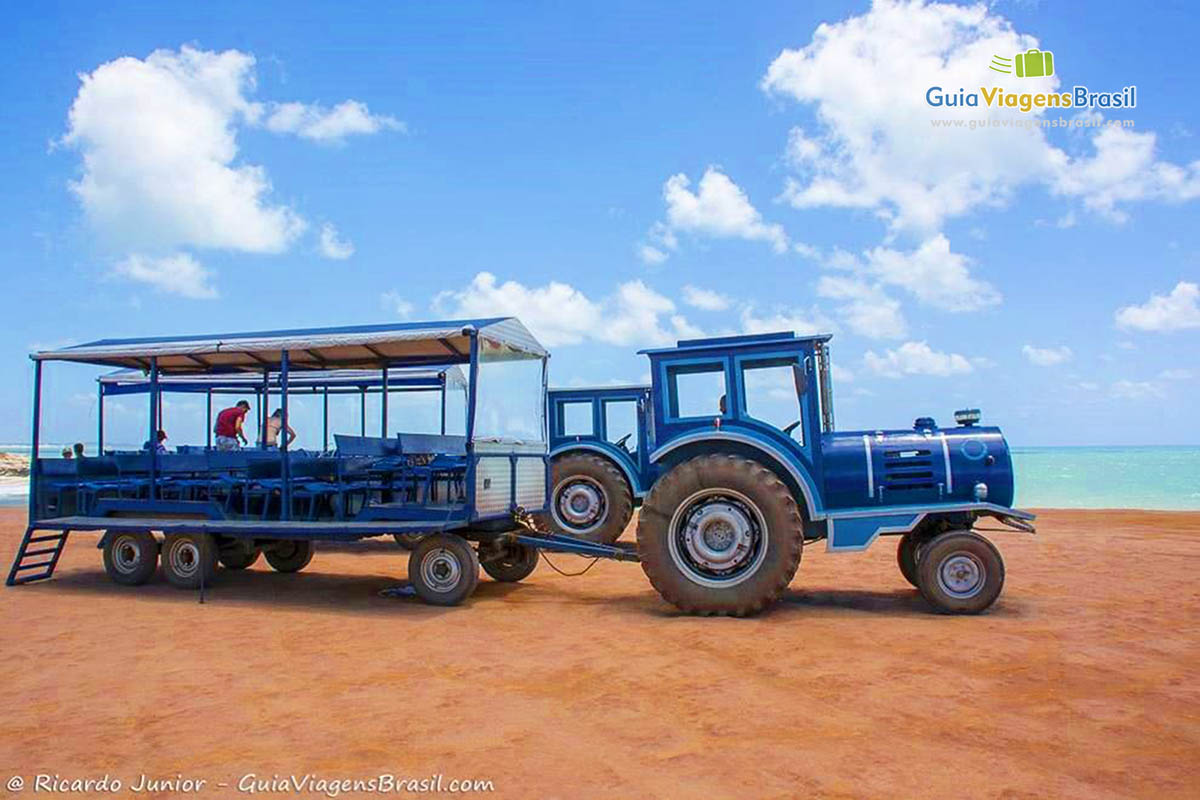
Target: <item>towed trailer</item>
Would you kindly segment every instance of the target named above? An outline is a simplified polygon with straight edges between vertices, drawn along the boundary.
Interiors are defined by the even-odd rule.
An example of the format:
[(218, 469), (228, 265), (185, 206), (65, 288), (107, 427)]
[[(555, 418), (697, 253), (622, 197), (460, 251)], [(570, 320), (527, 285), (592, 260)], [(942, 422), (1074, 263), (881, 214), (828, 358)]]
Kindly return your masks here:
[[(481, 568), (498, 581), (520, 581), (536, 568), (539, 550), (636, 561), (632, 546), (600, 544), (531, 528), (529, 515), (545, 512), (548, 474), (544, 400), (547, 352), (516, 318), (481, 319), (136, 339), (107, 339), (33, 354), (34, 387), (28, 524), (6, 582), (11, 586), (52, 578), (70, 532), (99, 531), (106, 571), (114, 581), (131, 586), (147, 582), (161, 565), (167, 581), (182, 588), (202, 588), (216, 579), (218, 567), (245, 568), (263, 554), (277, 572), (296, 572), (309, 564), (318, 540), (346, 541), (384, 535), (421, 536), (409, 557), (409, 578), (418, 596), (435, 605), (455, 605), (471, 595)], [(43, 368), (53, 361), (132, 371), (100, 382), (100, 394), (146, 394), (148, 442), (156, 441), (164, 391), (194, 391), (209, 394), (261, 386), (263, 410), (272, 390), (278, 394), (283, 426), (288, 425), (289, 397), (296, 391), (379, 391), (386, 398), (393, 380), (405, 380), (405, 370), (424, 369), (445, 377), (465, 369), (464, 435), (439, 434), (389, 432), (387, 402), (381, 403), (380, 436), (366, 436), (365, 423), (357, 436), (334, 434), (335, 449), (314, 454), (291, 450), (283, 436), (278, 449), (215, 450), (208, 444), (175, 452), (108, 452), (78, 460), (39, 457)]]

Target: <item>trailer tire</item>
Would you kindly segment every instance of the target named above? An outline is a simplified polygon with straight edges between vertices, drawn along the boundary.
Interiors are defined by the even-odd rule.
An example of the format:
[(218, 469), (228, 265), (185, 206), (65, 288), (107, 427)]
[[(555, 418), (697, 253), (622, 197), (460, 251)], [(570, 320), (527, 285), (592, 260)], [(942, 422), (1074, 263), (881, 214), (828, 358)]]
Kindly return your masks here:
[(929, 540), (929, 535), (911, 531), (902, 536), (897, 548), (897, 563), (902, 576), (913, 586), (919, 588), (918, 565), (922, 550)]
[(594, 454), (577, 452), (560, 455), (551, 463), (552, 487), (549, 513), (545, 516), (552, 530), (568, 536), (601, 543), (610, 544), (617, 541), (629, 523), (633, 512), (633, 495), (631, 487), (623, 474), (610, 459)]
[(640, 512), (637, 533), (638, 551), (645, 574), (662, 597), (685, 612), (703, 615), (746, 616), (760, 612), (775, 602), (793, 578), (801, 560), (803, 541), (803, 520), (791, 491), (774, 472), (754, 460), (728, 454), (700, 456), (681, 463), (662, 476), (651, 490)]
[(293, 573), (302, 570), (311, 562), (315, 549), (313, 541), (298, 539), (276, 540), (273, 546), (265, 551), (265, 556), (268, 563), (275, 571), (282, 573)]
[(518, 582), (529, 576), (537, 567), (539, 560), (539, 551), (534, 547), (519, 543), (504, 545), (502, 557), (483, 561), (482, 566), (485, 572), (495, 580), (501, 582)]
[(258, 561), (261, 554), (261, 548), (249, 541), (236, 539), (228, 545), (219, 551), (219, 561), (221, 565), (230, 570), (243, 570), (248, 568)]
[(950, 531), (934, 537), (922, 548), (917, 566), (919, 588), (923, 597), (940, 613), (953, 614), (978, 614), (990, 607), (998, 597), (1003, 587), (1005, 576), (1004, 563), (999, 551), (989, 540), (971, 531)]
[(438, 606), (454, 606), (460, 604), (473, 593), (478, 584), (480, 563), (476, 552), (466, 540), (456, 534), (438, 533), (425, 536), (413, 550), (409, 559), (409, 580), (416, 593), (425, 603)]
[(159, 545), (154, 536), (147, 530), (135, 530), (133, 531), (111, 531), (106, 533), (103, 551), (103, 559), (105, 570), (112, 581), (121, 585), (134, 586), (145, 584), (153, 576), (158, 567)]
[(426, 534), (402, 533), (394, 533), (392, 535), (395, 541), (401, 548), (409, 551), (413, 550)]
[(164, 574), (168, 582), (179, 589), (195, 589), (203, 585), (210, 585), (216, 577), (218, 560), (218, 549), (212, 536), (208, 534), (194, 533), (174, 533), (166, 535), (162, 548), (161, 558)]

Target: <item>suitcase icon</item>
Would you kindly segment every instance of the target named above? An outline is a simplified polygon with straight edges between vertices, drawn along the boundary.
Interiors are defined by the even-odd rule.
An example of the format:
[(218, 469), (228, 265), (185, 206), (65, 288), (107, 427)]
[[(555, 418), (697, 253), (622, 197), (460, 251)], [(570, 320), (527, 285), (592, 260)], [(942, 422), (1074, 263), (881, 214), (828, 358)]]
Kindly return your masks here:
[(1053, 55), (1051, 51), (1041, 51), (1037, 49), (1030, 49), (1025, 53), (1014, 56), (1016, 76), (1021, 77), (1048, 77), (1054, 75), (1054, 66)]

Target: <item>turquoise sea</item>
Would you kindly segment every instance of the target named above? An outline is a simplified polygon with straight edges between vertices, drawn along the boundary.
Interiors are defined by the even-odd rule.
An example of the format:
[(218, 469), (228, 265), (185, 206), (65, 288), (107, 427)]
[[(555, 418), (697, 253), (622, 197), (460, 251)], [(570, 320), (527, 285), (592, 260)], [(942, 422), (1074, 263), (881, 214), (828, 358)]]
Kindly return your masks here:
[[(1013, 455), (1016, 478), (1016, 503), (1019, 508), (1128, 508), (1178, 510), (1200, 510), (1200, 446), (1154, 447), (1014, 447)], [(0, 482), (0, 505), (18, 505), (25, 502), (26, 490), (24, 482), (13, 479)], [(28, 454), (28, 446), (0, 447), (0, 452)], [(42, 456), (57, 455), (58, 447), (43, 449)]]

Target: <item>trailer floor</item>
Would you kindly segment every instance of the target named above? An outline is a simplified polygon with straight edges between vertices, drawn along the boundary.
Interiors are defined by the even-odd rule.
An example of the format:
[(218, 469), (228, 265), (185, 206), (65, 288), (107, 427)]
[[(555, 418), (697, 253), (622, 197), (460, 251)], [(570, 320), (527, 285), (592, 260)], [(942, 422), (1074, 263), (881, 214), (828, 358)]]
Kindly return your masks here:
[[(752, 621), (679, 617), (654, 594), (637, 565), (601, 562), (583, 578), (565, 579), (542, 564), (525, 585), (501, 585), (484, 578), (469, 606), (444, 610), (378, 594), (404, 578), (406, 558), (389, 540), (321, 547), (306, 573), (288, 576), (256, 568), (222, 575), (204, 605), (160, 581), (132, 590), (105, 578), (94, 534), (73, 534), (55, 580), (0, 591), (0, 780), (43, 772), (65, 779), (110, 776), (130, 787), (141, 775), (205, 779), (207, 788), (190, 796), (230, 797), (243, 775), (361, 779), (380, 774), (492, 779), (496, 797), (1181, 798), (1200, 795), (1200, 514), (1049, 511), (1039, 518), (1040, 535), (995, 534), (1008, 566), (1007, 590), (992, 613), (974, 618), (935, 617), (899, 575), (887, 541), (864, 554), (832, 556), (812, 547), (782, 605)], [(0, 559), (10, 559), (20, 537), (23, 513), (0, 511)], [(555, 562), (572, 571), (586, 562), (561, 555)]]

